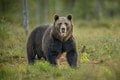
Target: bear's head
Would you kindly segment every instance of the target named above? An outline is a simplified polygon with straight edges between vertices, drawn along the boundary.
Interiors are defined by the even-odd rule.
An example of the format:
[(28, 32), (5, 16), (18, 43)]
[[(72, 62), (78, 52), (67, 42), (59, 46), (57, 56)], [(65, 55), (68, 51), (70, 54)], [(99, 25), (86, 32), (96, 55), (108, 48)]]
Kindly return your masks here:
[(72, 23), (71, 19), (72, 21), (72, 17), (73, 16), (69, 15), (66, 17), (60, 17), (57, 15), (55, 15), (54, 18), (54, 23), (52, 31), (55, 38), (59, 39), (61, 41), (65, 41), (69, 39), (72, 35), (73, 31), (73, 27)]

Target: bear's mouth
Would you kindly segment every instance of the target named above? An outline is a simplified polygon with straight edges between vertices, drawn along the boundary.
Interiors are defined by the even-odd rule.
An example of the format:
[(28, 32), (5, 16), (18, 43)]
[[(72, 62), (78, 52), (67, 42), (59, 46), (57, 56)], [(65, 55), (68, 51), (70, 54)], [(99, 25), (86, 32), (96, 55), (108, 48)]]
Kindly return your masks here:
[(66, 33), (61, 33), (61, 36), (65, 37), (66, 35)]

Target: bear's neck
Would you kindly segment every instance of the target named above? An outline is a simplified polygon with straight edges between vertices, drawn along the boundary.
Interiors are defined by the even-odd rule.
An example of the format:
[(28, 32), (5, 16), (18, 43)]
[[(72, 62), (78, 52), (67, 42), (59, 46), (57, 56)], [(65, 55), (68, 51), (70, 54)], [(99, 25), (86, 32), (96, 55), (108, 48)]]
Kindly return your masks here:
[(52, 35), (53, 39), (60, 40), (58, 41), (64, 42), (68, 40), (72, 37), (72, 34), (70, 34), (64, 37), (62, 37), (58, 34), (55, 32), (53, 32)]

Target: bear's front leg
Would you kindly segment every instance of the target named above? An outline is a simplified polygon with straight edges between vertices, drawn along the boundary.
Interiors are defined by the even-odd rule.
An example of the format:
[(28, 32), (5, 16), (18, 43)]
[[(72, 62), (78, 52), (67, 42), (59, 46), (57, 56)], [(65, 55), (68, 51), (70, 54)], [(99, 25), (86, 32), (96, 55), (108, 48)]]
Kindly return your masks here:
[(54, 66), (58, 65), (57, 64), (57, 53), (53, 52), (49, 52), (48, 54), (47, 52), (47, 59), (49, 63), (50, 61), (50, 65), (51, 64)]
[(66, 54), (67, 60), (69, 65), (74, 68), (75, 67), (77, 66), (77, 52), (74, 50), (67, 52), (67, 56)]

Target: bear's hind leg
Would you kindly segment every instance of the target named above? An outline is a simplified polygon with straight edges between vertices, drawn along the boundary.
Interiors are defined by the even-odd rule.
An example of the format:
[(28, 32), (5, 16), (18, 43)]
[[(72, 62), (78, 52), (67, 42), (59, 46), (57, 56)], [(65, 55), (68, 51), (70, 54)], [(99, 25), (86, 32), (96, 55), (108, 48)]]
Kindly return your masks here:
[(46, 60), (46, 56), (45, 58), (43, 51), (39, 49), (36, 49), (37, 53), (37, 57), (39, 61), (42, 57), (43, 58)]
[(29, 64), (33, 64), (35, 60), (35, 56), (37, 56), (33, 53), (29, 53), (28, 56), (28, 62)]
[(34, 48), (30, 48), (28, 49), (27, 50), (28, 63), (30, 64), (33, 64), (35, 60), (36, 55), (33, 49)]

